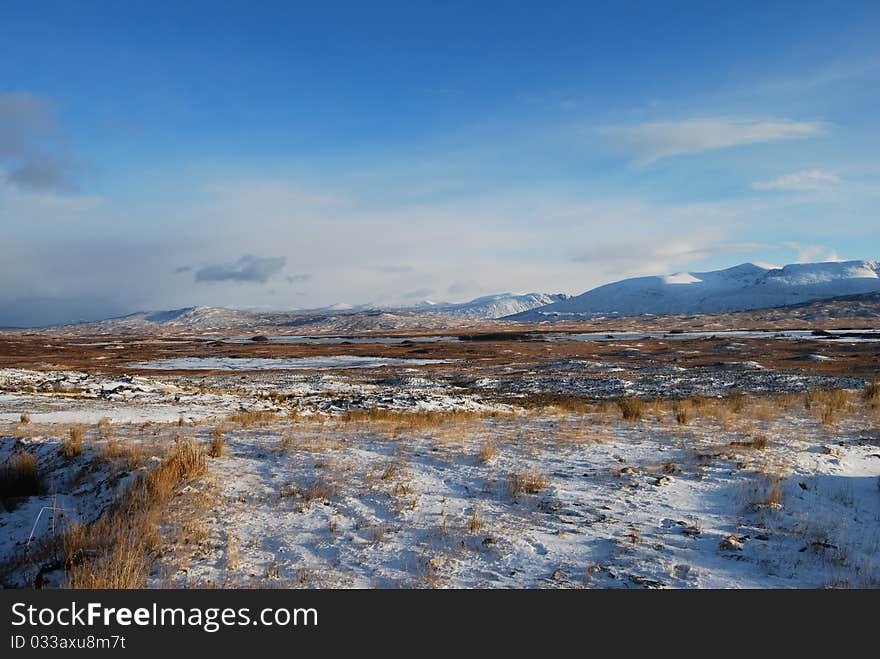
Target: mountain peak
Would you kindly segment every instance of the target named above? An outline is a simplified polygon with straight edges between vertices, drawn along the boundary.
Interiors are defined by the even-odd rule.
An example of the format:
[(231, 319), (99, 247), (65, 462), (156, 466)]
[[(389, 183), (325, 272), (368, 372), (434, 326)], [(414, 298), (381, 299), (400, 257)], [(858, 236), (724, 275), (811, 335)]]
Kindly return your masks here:
[(880, 291), (880, 270), (876, 261), (851, 261), (789, 264), (780, 268), (770, 268), (752, 263), (745, 263), (725, 269), (703, 272), (682, 272), (661, 276), (628, 279), (600, 286), (578, 296), (510, 317), (516, 320), (554, 320), (586, 318), (604, 315), (634, 316), (644, 314), (713, 313), (783, 306), (826, 298)]

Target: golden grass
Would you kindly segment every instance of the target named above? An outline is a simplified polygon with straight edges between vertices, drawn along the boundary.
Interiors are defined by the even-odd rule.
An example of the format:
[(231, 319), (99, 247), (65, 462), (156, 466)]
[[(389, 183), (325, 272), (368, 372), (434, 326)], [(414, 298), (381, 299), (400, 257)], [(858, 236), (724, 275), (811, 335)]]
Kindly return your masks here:
[(768, 474), (758, 483), (756, 495), (750, 503), (760, 506), (782, 506), (783, 490), (784, 477), (777, 474)]
[(212, 439), (208, 453), (210, 457), (215, 458), (223, 457), (225, 443), (223, 435), (223, 429), (220, 427), (214, 427), (212, 434)]
[(135, 469), (143, 462), (145, 455), (144, 447), (139, 443), (123, 440), (111, 439), (101, 445), (98, 455), (101, 460), (108, 463), (124, 464), (127, 469)]
[(69, 437), (60, 443), (59, 447), (59, 451), (65, 458), (70, 459), (80, 455), (82, 451), (83, 437), (83, 429), (79, 426), (74, 426), (69, 429)]
[(847, 409), (849, 401), (849, 395), (845, 390), (814, 390), (807, 393), (804, 398), (804, 405), (807, 410), (815, 410), (822, 425), (829, 426), (833, 425), (837, 422), (839, 415)]
[(229, 570), (234, 570), (238, 568), (240, 561), (240, 539), (235, 533), (227, 533), (225, 554), (226, 568)]
[(38, 470), (36, 458), (32, 453), (22, 452), (11, 457), (0, 469), (0, 498), (26, 497), (42, 493), (42, 479)]
[(535, 494), (545, 489), (549, 484), (548, 479), (540, 473), (528, 471), (518, 471), (510, 474), (507, 481), (507, 491), (513, 497), (523, 494)]
[(876, 378), (872, 378), (870, 382), (866, 384), (863, 390), (862, 395), (863, 400), (867, 402), (872, 402), (880, 400), (880, 385), (878, 383)]
[(335, 487), (323, 479), (317, 479), (304, 490), (302, 496), (308, 503), (315, 500), (328, 501), (335, 491)]
[(279, 419), (279, 415), (274, 412), (263, 410), (243, 410), (229, 415), (226, 420), (232, 423), (236, 423), (244, 427), (249, 427), (253, 425), (274, 421)]
[(674, 402), (672, 408), (672, 410), (677, 424), (682, 426), (687, 425), (690, 420), (690, 413), (687, 407), (685, 407), (681, 402)]
[(477, 458), (480, 463), (486, 464), (490, 462), (498, 455), (499, 451), (496, 442), (489, 440), (482, 444), (477, 454)]
[(740, 414), (745, 410), (748, 401), (747, 397), (740, 392), (735, 390), (730, 390), (724, 400), (728, 408), (734, 414)]
[(565, 414), (569, 413), (584, 414), (600, 411), (604, 405), (583, 397), (567, 394), (541, 393), (533, 393), (516, 401), (520, 407), (545, 413), (552, 410), (558, 413)]
[(757, 435), (749, 440), (729, 442), (731, 446), (736, 446), (758, 450), (765, 450), (768, 445), (768, 438), (764, 435)]
[(400, 434), (404, 432), (412, 432), (429, 430), (438, 431), (459, 428), (464, 422), (476, 422), (501, 416), (501, 412), (482, 410), (430, 410), (410, 411), (373, 407), (368, 409), (356, 410), (351, 410), (337, 418), (343, 424), (370, 424), (375, 432), (389, 434)]
[(205, 456), (196, 443), (190, 440), (178, 440), (171, 451), (156, 468), (138, 477), (118, 500), (114, 507), (89, 526), (74, 526), (67, 530), (62, 541), (64, 553), (64, 565), (68, 572), (68, 586), (72, 588), (100, 588), (123, 589), (145, 587), (154, 554), (161, 544), (159, 529), (162, 523), (162, 510), (172, 498), (174, 491), (181, 483), (201, 476), (205, 470)]
[(636, 398), (624, 397), (617, 400), (617, 404), (622, 418), (628, 421), (637, 421), (642, 418), (645, 410), (645, 405), (643, 401)]
[(297, 451), (318, 454), (328, 451), (338, 450), (343, 444), (342, 438), (339, 433), (332, 433), (321, 429), (319, 432), (297, 437), (289, 434), (282, 435), (279, 440), (277, 448), (275, 452), (277, 456), (290, 452)]
[(485, 523), (483, 521), (480, 517), (477, 509), (474, 509), (469, 517), (467, 521), (466, 527), (469, 533), (474, 533), (478, 532), (485, 527)]

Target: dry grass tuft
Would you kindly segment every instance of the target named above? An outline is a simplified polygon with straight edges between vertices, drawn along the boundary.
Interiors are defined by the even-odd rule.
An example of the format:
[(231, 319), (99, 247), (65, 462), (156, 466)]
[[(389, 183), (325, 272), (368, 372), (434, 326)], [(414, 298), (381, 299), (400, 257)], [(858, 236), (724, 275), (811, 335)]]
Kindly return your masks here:
[(141, 444), (128, 441), (111, 439), (100, 447), (99, 458), (105, 462), (123, 464), (129, 469), (135, 469), (141, 464), (145, 456), (144, 450)]
[(196, 443), (190, 440), (178, 440), (170, 452), (157, 467), (136, 479), (113, 508), (88, 527), (70, 527), (63, 537), (64, 565), (68, 571), (68, 585), (73, 588), (101, 588), (120, 589), (141, 588), (145, 586), (153, 556), (161, 544), (159, 529), (162, 522), (161, 513), (179, 485), (203, 474), (205, 470), (205, 457)]
[(480, 517), (477, 509), (474, 509), (467, 522), (467, 528), (468, 532), (473, 533), (479, 532), (481, 530), (485, 527), (485, 523), (483, 521)]
[(568, 394), (544, 393), (532, 393), (517, 401), (518, 405), (524, 408), (545, 411), (549, 409), (554, 409), (562, 413), (584, 414), (599, 411), (597, 404), (590, 400), (579, 396)]
[(678, 425), (687, 425), (690, 420), (690, 414), (687, 408), (682, 404), (677, 402), (673, 404), (673, 411), (676, 421)]
[(849, 402), (849, 397), (846, 390), (814, 390), (807, 393), (804, 398), (804, 406), (806, 410), (818, 409), (818, 417), (822, 424), (827, 426), (834, 425), (838, 418), (838, 414), (846, 410)]
[(150, 473), (157, 478), (163, 476), (162, 472), (168, 472), (166, 480), (184, 481), (202, 475), (206, 470), (205, 455), (195, 441), (187, 439), (180, 439), (176, 441), (171, 454), (158, 469)]
[(639, 421), (643, 416), (645, 408), (645, 404), (641, 399), (625, 397), (617, 400), (617, 404), (623, 419), (629, 421)]
[(756, 474), (754, 479), (751, 483), (743, 492), (742, 496), (746, 497), (749, 508), (764, 507), (773, 507), (777, 508), (782, 506), (783, 494), (783, 486), (786, 478), (781, 474), (774, 472), (768, 473), (760, 473)]
[(335, 491), (335, 487), (324, 479), (320, 478), (312, 482), (309, 486), (304, 489), (298, 486), (294, 483), (289, 483), (281, 487), (279, 491), (279, 498), (284, 498), (294, 496), (303, 499), (305, 503), (310, 503), (313, 501), (329, 501)]
[(438, 433), (445, 428), (453, 429), (453, 434), (457, 434), (465, 423), (481, 423), (484, 419), (498, 417), (501, 413), (493, 411), (452, 410), (446, 411), (410, 411), (373, 407), (368, 409), (350, 410), (338, 418), (341, 424), (369, 424), (373, 432), (395, 435), (431, 430)]
[(235, 533), (227, 533), (226, 539), (225, 560), (227, 570), (235, 570), (238, 568), (240, 561), (240, 539)]
[(729, 410), (735, 414), (740, 414), (745, 408), (747, 404), (747, 399), (745, 395), (740, 392), (735, 390), (729, 391), (725, 401)]
[(507, 482), (507, 491), (513, 497), (523, 494), (535, 494), (545, 489), (549, 484), (548, 478), (536, 472), (522, 471), (510, 473)]
[(264, 410), (243, 410), (232, 414), (227, 417), (227, 421), (239, 424), (243, 427), (249, 427), (253, 425), (270, 422), (278, 419), (279, 417), (276, 413)]
[(834, 425), (837, 419), (837, 414), (835, 409), (831, 406), (825, 406), (822, 410), (820, 417), (821, 423), (826, 426)]
[(872, 402), (880, 400), (880, 385), (875, 378), (872, 378), (870, 382), (866, 384), (862, 393), (862, 398), (867, 402)]
[(39, 473), (35, 456), (31, 453), (23, 452), (10, 458), (0, 469), (0, 499), (32, 496), (42, 493), (42, 479)]
[(782, 499), (784, 479), (780, 476), (771, 476), (766, 483), (765, 496), (762, 503), (765, 505), (777, 506), (781, 505)]
[(223, 457), (225, 442), (223, 436), (223, 429), (220, 427), (214, 427), (212, 435), (212, 439), (208, 453), (210, 457), (215, 458)]
[(80, 455), (82, 451), (83, 437), (83, 432), (82, 428), (78, 426), (70, 427), (68, 438), (61, 442), (59, 447), (59, 451), (65, 458), (70, 459)]
[(742, 441), (734, 441), (730, 442), (730, 446), (737, 446), (759, 450), (765, 450), (768, 445), (768, 438), (764, 435), (758, 435), (750, 440)]
[(486, 464), (492, 461), (499, 453), (498, 448), (494, 441), (488, 440), (480, 448), (478, 452), (477, 457), (480, 463)]

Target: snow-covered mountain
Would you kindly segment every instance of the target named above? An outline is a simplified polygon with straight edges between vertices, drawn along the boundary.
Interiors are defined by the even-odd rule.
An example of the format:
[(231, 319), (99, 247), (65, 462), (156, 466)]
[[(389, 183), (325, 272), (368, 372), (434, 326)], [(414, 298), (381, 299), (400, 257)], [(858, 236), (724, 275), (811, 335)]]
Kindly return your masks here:
[(250, 311), (215, 307), (197, 306), (170, 310), (137, 312), (124, 316), (88, 323), (70, 324), (69, 328), (107, 334), (117, 332), (131, 333), (216, 331), (264, 327), (279, 327), (314, 326), (319, 323), (324, 330), (338, 327), (342, 331), (368, 330), (379, 328), (392, 329), (400, 327), (436, 326), (445, 317), (451, 316), (464, 323), (510, 315), (563, 300), (567, 296), (536, 293), (517, 295), (505, 293), (483, 297), (464, 303), (424, 303), (404, 308), (382, 308), (372, 304), (358, 305), (338, 304), (318, 309), (287, 311)]
[(827, 298), (880, 291), (880, 264), (876, 261), (849, 261), (843, 262), (808, 263), (787, 265), (781, 268), (765, 267), (749, 263), (722, 270), (703, 272), (685, 272), (662, 276), (638, 277), (604, 285), (571, 298), (508, 317), (508, 319), (526, 321), (575, 319), (612, 315), (625, 316), (673, 314), (718, 313), (784, 306)]
[(130, 330), (148, 330), (152, 327), (162, 326), (167, 328), (188, 329), (207, 329), (246, 326), (254, 321), (254, 314), (244, 311), (225, 308), (202, 306), (195, 306), (177, 309), (157, 311), (139, 312), (120, 317), (82, 324), (95, 327), (99, 329)]
[(531, 293), (518, 295), (509, 293), (502, 293), (482, 297), (463, 303), (450, 303), (446, 302), (434, 303), (426, 301), (408, 309), (415, 312), (448, 315), (473, 319), (495, 319), (523, 312), (565, 300), (568, 296), (563, 294)]

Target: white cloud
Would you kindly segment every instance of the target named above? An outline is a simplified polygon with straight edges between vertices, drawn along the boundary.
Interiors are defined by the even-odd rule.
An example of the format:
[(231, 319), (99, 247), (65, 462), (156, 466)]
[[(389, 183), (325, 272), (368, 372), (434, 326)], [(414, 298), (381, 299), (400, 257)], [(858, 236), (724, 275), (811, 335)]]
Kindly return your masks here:
[[(179, 176), (187, 194), (174, 204), (172, 219), (165, 221), (166, 208), (160, 203), (122, 204), (103, 199), (24, 191), (0, 180), (0, 216), (6, 221), (4, 277), (0, 278), (0, 325), (51, 319), (40, 308), (50, 309), (55, 321), (199, 304), (235, 307), (320, 307), (339, 301), (383, 303), (412, 302), (407, 293), (434, 291), (439, 298), (460, 301), (488, 293), (546, 291), (580, 294), (591, 287), (624, 277), (713, 267), (763, 256), (776, 248), (777, 222), (790, 217), (799, 230), (781, 235), (810, 235), (809, 242), (826, 242), (827, 219), (807, 213), (786, 196), (759, 196), (713, 203), (653, 203), (625, 195), (597, 198), (578, 192), (537, 186), (421, 205), (393, 198), (378, 200), (341, 186), (318, 186), (295, 180), (233, 179), (198, 185)], [(295, 273), (311, 273), (308, 286), (241, 285), (241, 280), (284, 282)], [(227, 266), (207, 271), (211, 284), (196, 284), (194, 273), (207, 263)], [(271, 255), (275, 262), (241, 262), (241, 254)], [(189, 263), (188, 277), (175, 272)], [(60, 306), (45, 300), (71, 300)], [(276, 272), (282, 258), (287, 269)]]
[(796, 250), (797, 254), (795, 261), (797, 263), (826, 262), (838, 262), (843, 260), (835, 249), (822, 245), (813, 244), (809, 245), (804, 245), (794, 242), (788, 242), (783, 244), (786, 248)]
[(839, 177), (834, 174), (820, 170), (808, 170), (787, 174), (774, 179), (752, 183), (751, 188), (758, 190), (816, 190), (840, 181)]
[(835, 85), (874, 76), (880, 71), (880, 56), (851, 53), (845, 58), (826, 63), (816, 68), (792, 77), (771, 77), (757, 84), (738, 90), (740, 94), (747, 95), (778, 96), (802, 94)]
[(619, 149), (634, 158), (638, 164), (647, 165), (663, 158), (726, 148), (735, 146), (805, 138), (820, 135), (825, 131), (823, 125), (816, 122), (800, 122), (788, 120), (764, 121), (722, 118), (662, 122), (654, 122), (625, 126), (612, 126), (599, 129), (601, 134), (613, 140)]

